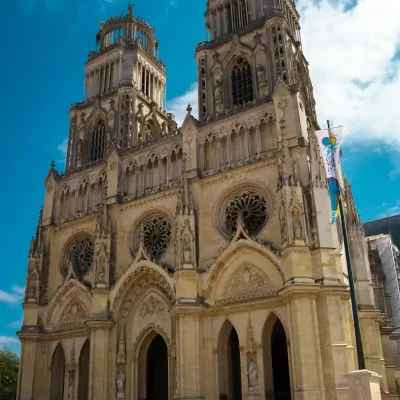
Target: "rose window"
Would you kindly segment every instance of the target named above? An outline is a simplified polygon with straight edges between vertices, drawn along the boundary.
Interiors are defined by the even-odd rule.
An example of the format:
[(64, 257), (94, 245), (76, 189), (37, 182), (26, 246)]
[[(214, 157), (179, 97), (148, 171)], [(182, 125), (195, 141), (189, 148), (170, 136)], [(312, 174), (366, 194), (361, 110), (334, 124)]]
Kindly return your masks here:
[(171, 230), (171, 226), (169, 222), (164, 218), (160, 217), (154, 217), (143, 224), (143, 241), (144, 247), (148, 254), (155, 258), (160, 256), (168, 247), (170, 242)]
[(265, 224), (267, 219), (267, 210), (266, 201), (259, 193), (248, 191), (237, 196), (227, 204), (225, 215), (225, 221), (226, 227), (231, 234), (234, 234), (237, 228), (237, 221), (240, 214), (244, 225), (244, 226), (249, 234), (252, 235), (259, 233)]
[(82, 238), (78, 240), (71, 246), (69, 254), (69, 261), (71, 262), (75, 272), (78, 276), (82, 276), (86, 275), (91, 267), (93, 259), (93, 243), (90, 239), (86, 238)]

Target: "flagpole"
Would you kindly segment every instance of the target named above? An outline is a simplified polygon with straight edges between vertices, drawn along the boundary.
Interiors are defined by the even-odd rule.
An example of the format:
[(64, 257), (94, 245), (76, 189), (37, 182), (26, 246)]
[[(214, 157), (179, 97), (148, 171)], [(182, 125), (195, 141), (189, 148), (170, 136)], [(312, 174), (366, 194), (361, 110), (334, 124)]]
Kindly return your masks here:
[[(339, 199), (339, 207), (341, 222), (343, 237), (344, 246), (346, 259), (348, 270), (348, 277), (350, 290), (352, 311), (353, 315), (356, 342), (359, 370), (365, 370), (365, 363), (362, 342), (361, 332), (359, 319), (357, 302), (355, 290), (353, 271), (348, 238), (344, 214), (343, 209), (342, 197), (340, 194)], [(327, 120), (329, 135), (330, 137), (330, 124)]]

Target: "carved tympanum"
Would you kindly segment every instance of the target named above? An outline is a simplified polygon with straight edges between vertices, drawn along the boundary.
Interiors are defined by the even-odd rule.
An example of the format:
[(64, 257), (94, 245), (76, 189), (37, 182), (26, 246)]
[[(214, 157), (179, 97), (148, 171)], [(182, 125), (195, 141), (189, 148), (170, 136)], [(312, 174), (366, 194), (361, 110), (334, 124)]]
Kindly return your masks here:
[(165, 309), (165, 307), (163, 303), (153, 296), (149, 296), (141, 305), (139, 309), (139, 314), (142, 318), (146, 316), (153, 316), (154, 314), (158, 314), (162, 313)]
[(260, 271), (253, 267), (246, 265), (238, 270), (234, 275), (228, 284), (224, 292), (225, 295), (228, 295), (239, 292), (244, 291), (257, 289), (265, 286), (269, 283), (266, 278)]

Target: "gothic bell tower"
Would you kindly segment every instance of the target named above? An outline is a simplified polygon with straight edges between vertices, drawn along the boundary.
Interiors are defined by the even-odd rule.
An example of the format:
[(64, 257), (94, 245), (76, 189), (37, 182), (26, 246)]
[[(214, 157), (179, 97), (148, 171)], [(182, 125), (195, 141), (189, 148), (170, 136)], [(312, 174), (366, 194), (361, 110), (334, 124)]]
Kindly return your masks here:
[(159, 48), (154, 29), (141, 18), (134, 16), (133, 5), (129, 5), (127, 14), (111, 18), (105, 22), (100, 22), (100, 29), (96, 35), (96, 49), (89, 52), (85, 67), (83, 101), (72, 105), (70, 111), (71, 122), (67, 156), (66, 172), (69, 173), (99, 164), (105, 159), (108, 144), (112, 142), (115, 146), (123, 151), (129, 151), (146, 142), (157, 140), (177, 129), (173, 115), (166, 112), (166, 75), (164, 62), (159, 59), (158, 50)]
[(241, 108), (245, 108), (253, 104), (264, 102), (271, 98), (276, 83), (278, 79), (290, 87), (296, 88), (301, 94), (307, 114), (315, 119), (314, 99), (306, 60), (302, 52), (299, 19), (298, 13), (292, 0), (241, 0), (222, 3), (216, 0), (209, 0), (205, 14), (207, 35), (209, 40), (198, 44), (196, 50), (196, 58), (198, 65), (199, 99), (199, 112), (201, 121), (217, 119), (222, 115), (228, 115)]

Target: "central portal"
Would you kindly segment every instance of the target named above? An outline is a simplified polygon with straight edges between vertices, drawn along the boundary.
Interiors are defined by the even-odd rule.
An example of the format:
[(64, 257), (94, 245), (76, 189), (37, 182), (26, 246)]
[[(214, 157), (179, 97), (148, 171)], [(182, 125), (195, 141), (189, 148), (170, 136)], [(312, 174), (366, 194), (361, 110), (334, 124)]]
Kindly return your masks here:
[(146, 386), (146, 400), (168, 400), (168, 395), (169, 391), (168, 386), (168, 353), (166, 344), (163, 338), (158, 333), (150, 343), (147, 354), (146, 361), (147, 368), (146, 375), (147, 373)]

